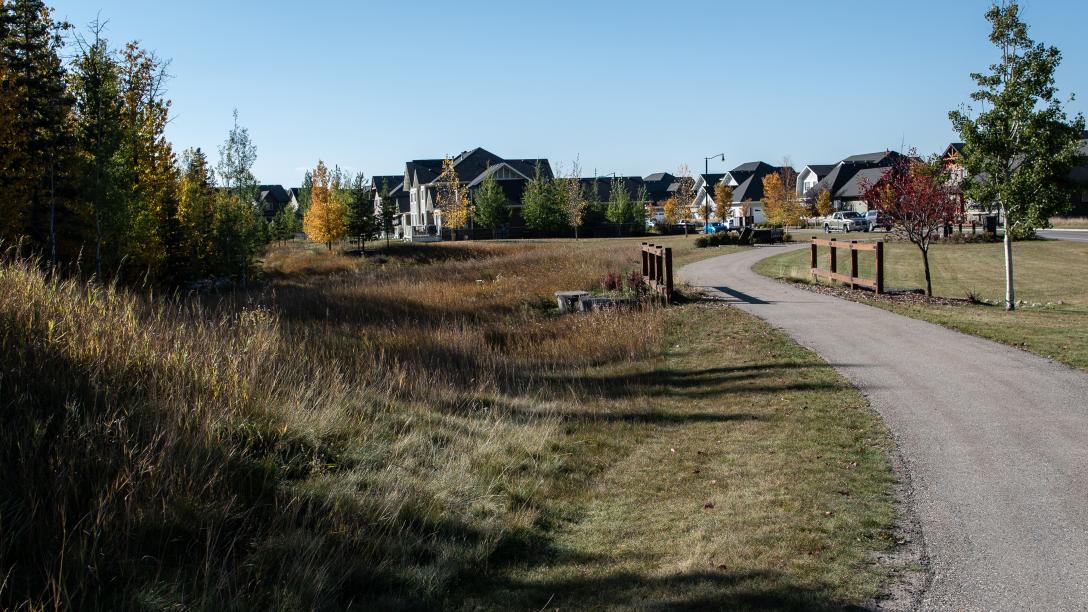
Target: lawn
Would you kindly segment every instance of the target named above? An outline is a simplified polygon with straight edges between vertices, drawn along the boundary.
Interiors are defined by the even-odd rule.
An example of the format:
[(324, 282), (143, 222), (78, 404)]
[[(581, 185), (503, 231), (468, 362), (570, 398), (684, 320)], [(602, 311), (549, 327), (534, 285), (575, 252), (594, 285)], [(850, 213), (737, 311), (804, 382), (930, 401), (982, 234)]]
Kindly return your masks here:
[[(11, 470), (0, 473), (5, 527), (0, 542), (0, 607), (95, 609), (519, 609), (683, 606), (814, 609), (863, 604), (878, 596), (892, 574), (874, 556), (894, 547), (893, 478), (886, 459), (888, 436), (861, 396), (822, 361), (749, 315), (718, 305), (697, 303), (586, 315), (556, 316), (551, 293), (560, 289), (596, 289), (606, 274), (635, 269), (640, 239), (395, 245), (361, 257), (325, 252), (320, 246), (295, 241), (270, 248), (262, 278), (246, 292), (169, 297), (45, 276), (32, 262), (0, 263), (0, 405), (7, 407), (0, 447)], [(684, 238), (668, 238), (679, 264), (727, 250), (694, 248)]]
[[(853, 294), (859, 299), (876, 306), (1019, 347), (1088, 370), (1088, 244), (1068, 241), (1035, 240), (1015, 243), (1014, 250), (1017, 298), (1026, 302), (1018, 311), (1009, 313), (1000, 306), (1004, 295), (1004, 274), (1001, 244), (940, 244), (932, 246), (931, 261), (934, 296), (960, 299), (954, 303), (905, 303), (873, 298), (863, 293)], [(924, 288), (924, 274), (918, 249), (909, 243), (888, 243), (886, 253), (886, 286), (893, 288)], [(757, 264), (756, 271), (771, 277), (808, 282), (809, 252), (802, 250), (775, 256)], [(872, 255), (861, 254), (860, 266), (864, 275), (872, 272)], [(821, 248), (820, 260), (826, 267), (827, 253)], [(989, 303), (972, 303), (969, 297)]]

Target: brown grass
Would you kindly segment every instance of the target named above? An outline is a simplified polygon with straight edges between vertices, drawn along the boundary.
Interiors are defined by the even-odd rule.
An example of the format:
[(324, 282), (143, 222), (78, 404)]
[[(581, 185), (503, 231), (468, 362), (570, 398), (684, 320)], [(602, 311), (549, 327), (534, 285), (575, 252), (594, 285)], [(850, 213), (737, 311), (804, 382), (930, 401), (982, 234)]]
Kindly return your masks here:
[[(551, 309), (554, 290), (595, 288), (606, 272), (634, 268), (637, 240), (398, 246), (367, 258), (338, 255), (299, 242), (276, 246), (267, 254), (265, 283), (249, 291), (215, 296), (160, 297), (50, 277), (33, 262), (8, 260), (0, 264), (0, 400), (3, 413), (0, 518), (0, 609), (305, 609), (458, 607), (469, 593), (486, 607), (500, 607), (501, 581), (517, 579), (516, 563), (548, 564), (550, 547), (584, 511), (596, 479), (691, 412), (683, 393), (722, 394), (714, 378), (658, 377), (662, 354), (687, 341), (677, 335), (691, 307), (559, 317)], [(791, 388), (792, 368), (767, 368), (766, 389), (748, 399), (805, 393), (825, 407), (809, 445), (828, 457), (851, 457), (862, 465), (857, 507), (841, 511), (856, 520), (829, 542), (840, 549), (829, 572), (792, 560), (812, 544), (810, 519), (795, 521), (798, 530), (760, 562), (794, 567), (743, 587), (753, 592), (799, 591), (780, 600), (835, 605), (873, 595), (880, 573), (862, 563), (887, 525), (886, 469), (873, 436), (871, 416), (857, 410), (861, 400), (832, 373), (805, 375), (816, 385)], [(689, 369), (713, 361), (760, 360), (744, 341), (674, 365)], [(826, 480), (814, 479), (788, 494), (803, 499), (838, 498)], [(678, 262), (705, 255), (676, 240)], [(771, 476), (780, 486), (798, 480), (780, 465)], [(535, 589), (519, 590), (518, 600), (539, 608)], [(666, 559), (660, 569), (681, 575), (691, 569)], [(758, 532), (742, 548), (755, 552), (768, 535)], [(755, 430), (730, 433), (755, 442), (768, 434)], [(662, 582), (661, 596), (676, 596), (680, 583)], [(778, 336), (753, 340), (760, 346), (786, 342)], [(702, 314), (698, 326), (716, 325)], [(713, 427), (733, 429), (728, 418)]]

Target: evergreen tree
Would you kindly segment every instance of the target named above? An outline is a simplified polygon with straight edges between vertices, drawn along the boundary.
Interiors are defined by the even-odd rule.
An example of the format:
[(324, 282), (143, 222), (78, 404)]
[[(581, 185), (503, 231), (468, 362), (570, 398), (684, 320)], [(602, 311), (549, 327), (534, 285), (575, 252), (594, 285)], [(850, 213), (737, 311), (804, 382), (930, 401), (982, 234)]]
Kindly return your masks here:
[(554, 182), (544, 175), (538, 163), (534, 176), (526, 185), (522, 200), (524, 219), (527, 227), (539, 231), (557, 231), (567, 224)]
[(493, 173), (483, 180), (474, 195), (475, 204), (474, 215), (474, 222), (483, 228), (495, 229), (500, 227), (507, 221), (509, 211), (505, 193), (495, 177)]
[(74, 63), (72, 82), (76, 103), (75, 133), (79, 152), (80, 198), (84, 204), (94, 242), (94, 259), (96, 274), (101, 277), (104, 264), (112, 266), (119, 261), (127, 220), (122, 182), (126, 178), (124, 166), (120, 154), (122, 140), (120, 67), (106, 40), (101, 36), (102, 26), (96, 22), (91, 25), (91, 39), (78, 38), (79, 54)]
[(309, 208), (312, 188), (312, 172), (308, 169), (304, 174), (302, 185), (299, 190), (298, 199), (298, 208), (297, 215), (300, 219), (304, 217)]
[(295, 211), (287, 207), (285, 207), (276, 214), (269, 226), (270, 236), (272, 240), (281, 241), (287, 241), (292, 239), (301, 229), (301, 225)]
[(73, 103), (66, 87), (65, 72), (59, 53), (63, 45), (63, 32), (71, 26), (53, 20), (50, 9), (40, 0), (11, 0), (0, 3), (0, 34), (3, 38), (0, 48), (0, 104), (7, 106), (0, 121), (0, 132), (11, 137), (0, 145), (0, 185), (6, 202), (5, 213), (0, 220), (0, 238), (15, 239), (22, 235), (29, 235), (34, 245), (45, 248), (51, 261), (56, 262), (58, 255), (57, 221), (58, 197), (65, 189), (68, 178), (65, 169), (70, 167), (74, 153), (74, 140), (69, 120)]
[(374, 213), (374, 207), (370, 195), (370, 191), (366, 184), (363, 173), (358, 173), (353, 177), (349, 191), (347, 215), (347, 235), (359, 241), (360, 249), (365, 253), (365, 241), (372, 238), (378, 233), (378, 223)]
[(179, 191), (179, 201), (176, 214), (182, 237), (180, 245), (188, 278), (203, 278), (217, 273), (221, 262), (217, 252), (217, 206), (218, 200), (212, 170), (205, 154), (199, 148), (185, 151), (182, 157), (182, 167)]
[(634, 199), (632, 200), (627, 217), (633, 222), (645, 222), (650, 215), (648, 213), (650, 201), (648, 190), (645, 184), (641, 184)]

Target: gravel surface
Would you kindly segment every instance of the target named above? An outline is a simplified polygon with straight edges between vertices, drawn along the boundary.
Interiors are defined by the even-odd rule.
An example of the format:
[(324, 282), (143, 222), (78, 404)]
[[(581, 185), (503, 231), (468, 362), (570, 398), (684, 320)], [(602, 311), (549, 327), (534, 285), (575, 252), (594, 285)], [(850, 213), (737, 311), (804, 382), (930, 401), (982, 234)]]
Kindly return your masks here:
[(914, 514), (921, 526), (930, 576), (918, 606), (923, 610), (1088, 610), (1088, 374), (1003, 345), (834, 296), (801, 289), (760, 276), (750, 269), (756, 261), (801, 246), (760, 248), (701, 261), (682, 268), (678, 276), (692, 286), (701, 287), (780, 328), (824, 358), (866, 394), (895, 437), (913, 493)]

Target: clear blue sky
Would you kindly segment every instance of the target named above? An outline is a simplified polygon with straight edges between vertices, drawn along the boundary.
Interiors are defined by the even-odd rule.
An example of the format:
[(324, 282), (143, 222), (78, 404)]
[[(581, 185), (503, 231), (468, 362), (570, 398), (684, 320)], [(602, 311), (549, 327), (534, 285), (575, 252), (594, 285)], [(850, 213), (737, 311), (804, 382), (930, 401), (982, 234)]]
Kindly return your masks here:
[[(989, 0), (777, 2), (726, 1), (608, 2), (591, 0), (542, 2), (417, 1), (301, 2), (242, 0), (167, 2), (140, 0), (51, 0), (59, 15), (83, 27), (100, 12), (114, 43), (137, 39), (172, 61), (169, 94), (175, 105), (169, 136), (177, 150), (199, 145), (213, 154), (226, 135), (235, 106), (258, 146), (256, 173), (262, 182), (298, 185), (304, 169), (322, 160), (369, 174), (401, 173), (406, 159), (440, 157), (480, 145), (504, 157), (548, 157), (554, 163), (580, 157), (584, 173), (640, 175), (676, 169), (682, 162), (701, 173), (704, 156), (725, 152), (727, 163), (711, 162), (712, 173), (751, 160), (832, 163), (851, 154), (915, 145), (923, 153), (938, 151), (955, 138), (946, 113), (969, 99), (969, 72), (983, 70), (994, 58), (983, 14)], [(1063, 94), (1079, 94), (1069, 109), (1083, 112), (1088, 94), (1088, 3), (1081, 0), (1025, 0), (1022, 5), (1034, 39), (1061, 47), (1065, 58), (1057, 79)]]

